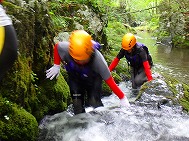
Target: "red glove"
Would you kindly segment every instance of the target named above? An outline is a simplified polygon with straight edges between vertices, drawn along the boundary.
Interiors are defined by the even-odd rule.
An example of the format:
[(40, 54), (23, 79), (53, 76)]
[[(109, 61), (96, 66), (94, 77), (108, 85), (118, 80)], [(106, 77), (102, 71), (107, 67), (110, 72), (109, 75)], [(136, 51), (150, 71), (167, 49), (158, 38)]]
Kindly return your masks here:
[(119, 62), (120, 59), (119, 59), (116, 57), (112, 62), (109, 67), (110, 72), (116, 67)]
[(61, 59), (58, 53), (58, 44), (59, 43), (55, 44), (54, 49), (54, 64), (59, 65), (60, 65)]
[(124, 94), (117, 85), (111, 75), (106, 81), (105, 79), (105, 81), (112, 90), (119, 98), (120, 99), (124, 98)]
[(150, 68), (149, 62), (148, 61), (144, 61), (146, 62), (143, 62), (144, 70), (147, 77), (148, 81), (150, 81), (154, 78), (152, 78), (152, 74)]

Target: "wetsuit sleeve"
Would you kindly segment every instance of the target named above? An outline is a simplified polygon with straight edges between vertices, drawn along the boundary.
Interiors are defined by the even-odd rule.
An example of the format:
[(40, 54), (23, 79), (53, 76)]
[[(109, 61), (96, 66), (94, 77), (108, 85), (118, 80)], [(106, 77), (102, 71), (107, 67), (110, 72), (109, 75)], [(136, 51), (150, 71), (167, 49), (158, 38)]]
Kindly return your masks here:
[(147, 61), (143, 62), (144, 70), (148, 80), (149, 81), (153, 79), (152, 76), (152, 75), (149, 63), (150, 62)]
[(105, 80), (106, 83), (111, 89), (119, 98), (120, 99), (124, 98), (124, 94), (117, 85), (111, 75), (107, 80)]
[(124, 57), (124, 51), (125, 50), (121, 49), (117, 56), (116, 56), (109, 66), (109, 70), (112, 71), (114, 68), (115, 70), (115, 68), (118, 64), (120, 60), (120, 59)]
[(61, 60), (60, 56), (58, 52), (58, 44), (59, 43), (55, 44), (54, 49), (54, 64), (59, 65), (60, 65)]
[(142, 59), (144, 69), (146, 76), (148, 80), (149, 81), (153, 79), (152, 76), (152, 75), (150, 67), (149, 62), (147, 58), (147, 55), (144, 49), (142, 48), (140, 48), (140, 56)]
[(111, 63), (109, 67), (110, 72), (116, 67), (119, 62), (119, 59), (117, 57), (115, 58), (114, 59)]

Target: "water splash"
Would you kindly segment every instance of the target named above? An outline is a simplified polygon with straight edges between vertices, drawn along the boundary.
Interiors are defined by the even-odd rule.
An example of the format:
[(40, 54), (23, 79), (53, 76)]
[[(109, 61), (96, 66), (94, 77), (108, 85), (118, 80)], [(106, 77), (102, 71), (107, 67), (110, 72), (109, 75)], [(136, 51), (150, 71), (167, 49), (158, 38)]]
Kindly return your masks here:
[[(113, 93), (110, 97), (105, 97), (102, 99), (104, 106), (97, 108), (92, 111), (73, 116), (73, 114), (68, 111), (56, 114), (52, 116), (46, 116), (43, 120), (39, 126), (40, 130), (40, 136), (38, 141), (47, 141), (51, 140), (56, 141), (189, 141), (189, 116), (183, 112), (181, 107), (175, 105), (165, 103), (158, 103), (165, 97), (151, 94), (144, 93), (140, 101), (132, 102), (130, 108), (119, 108), (119, 100)], [(130, 93), (130, 83), (123, 82), (118, 86), (126, 93), (127, 97)]]

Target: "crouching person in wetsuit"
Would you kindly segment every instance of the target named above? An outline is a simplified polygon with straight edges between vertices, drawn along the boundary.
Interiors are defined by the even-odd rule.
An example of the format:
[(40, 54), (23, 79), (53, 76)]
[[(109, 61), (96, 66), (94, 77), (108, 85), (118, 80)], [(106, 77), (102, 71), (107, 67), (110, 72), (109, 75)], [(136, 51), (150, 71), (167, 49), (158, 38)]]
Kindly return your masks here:
[(130, 33), (126, 34), (125, 34), (122, 39), (122, 47), (118, 54), (114, 59), (110, 65), (109, 68), (111, 72), (115, 67), (116, 67), (119, 62), (121, 58), (125, 57), (128, 63), (131, 68), (131, 72), (132, 90), (133, 94), (135, 95), (137, 94), (140, 87), (144, 82), (152, 80), (152, 75), (151, 71), (152, 59), (147, 50), (144, 49), (147, 48), (147, 47), (140, 43), (136, 42), (136, 39), (134, 35)]
[(17, 48), (18, 42), (17, 44), (17, 39), (14, 27), (13, 28), (12, 22), (10, 18), (5, 12), (2, 5), (1, 6), (2, 0), (0, 0), (0, 81), (1, 81), (5, 73), (10, 69), (17, 57)]
[(46, 76), (52, 80), (53, 78), (58, 76), (60, 69), (60, 65), (61, 59), (65, 67), (69, 76), (68, 85), (69, 85), (73, 103), (74, 113), (77, 114), (85, 112), (85, 99), (87, 98), (89, 105), (95, 108), (103, 105), (101, 100), (102, 86), (102, 80), (104, 80), (118, 97), (119, 97), (121, 106), (128, 107), (130, 106), (129, 102), (124, 94), (119, 88), (112, 77), (106, 62), (104, 58), (100, 52), (94, 47), (96, 45), (89, 34), (83, 30), (77, 30), (72, 32), (69, 39), (69, 42), (61, 42), (57, 43), (54, 47), (54, 65), (50, 69), (46, 71)]

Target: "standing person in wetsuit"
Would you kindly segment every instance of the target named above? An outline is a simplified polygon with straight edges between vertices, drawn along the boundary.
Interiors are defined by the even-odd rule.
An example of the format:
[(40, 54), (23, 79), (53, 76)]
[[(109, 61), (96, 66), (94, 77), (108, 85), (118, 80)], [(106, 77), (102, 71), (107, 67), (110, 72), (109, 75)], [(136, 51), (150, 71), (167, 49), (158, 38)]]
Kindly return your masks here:
[(10, 69), (17, 57), (17, 50), (18, 46), (17, 39), (14, 27), (13, 28), (12, 22), (10, 18), (5, 12), (2, 5), (1, 4), (3, 0), (0, 0), (0, 81), (1, 81), (5, 73)]
[(110, 71), (111, 71), (116, 67), (119, 62), (121, 58), (125, 57), (131, 68), (131, 76), (132, 86), (133, 90), (132, 91), (135, 96), (137, 94), (140, 87), (144, 82), (149, 81), (153, 79), (152, 77), (151, 68), (150, 63), (149, 65), (148, 55), (146, 51), (143, 47), (144, 45), (140, 43), (136, 42), (136, 39), (134, 35), (130, 33), (128, 33), (124, 35), (122, 39), (122, 47), (118, 54), (111, 63), (109, 67)]
[(119, 88), (112, 77), (108, 67), (107, 63), (101, 53), (94, 47), (95, 43), (87, 32), (83, 30), (77, 30), (72, 32), (69, 39), (69, 42), (66, 41), (57, 43), (54, 47), (54, 65), (50, 69), (46, 71), (46, 76), (51, 80), (55, 77), (57, 77), (60, 71), (60, 64), (61, 59), (68, 73), (69, 78), (68, 83), (70, 90), (73, 103), (74, 113), (77, 114), (85, 112), (85, 99), (87, 99), (89, 105), (95, 108), (103, 105), (101, 100), (102, 86), (102, 81), (103, 79), (118, 97), (119, 97), (121, 106), (128, 107), (130, 106), (128, 100), (124, 94)]

